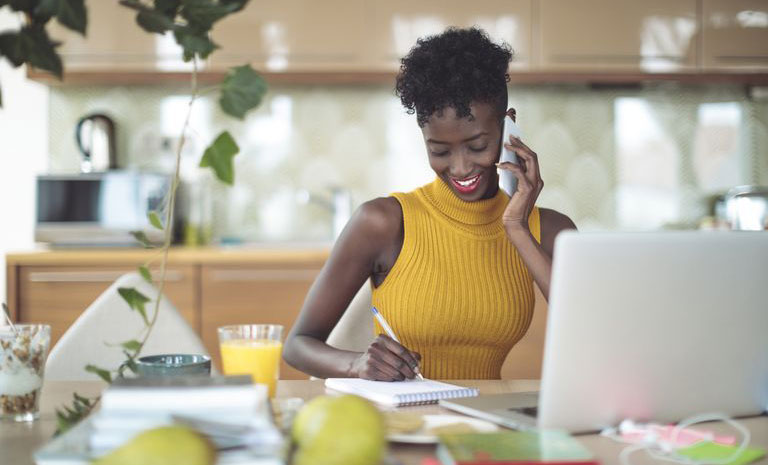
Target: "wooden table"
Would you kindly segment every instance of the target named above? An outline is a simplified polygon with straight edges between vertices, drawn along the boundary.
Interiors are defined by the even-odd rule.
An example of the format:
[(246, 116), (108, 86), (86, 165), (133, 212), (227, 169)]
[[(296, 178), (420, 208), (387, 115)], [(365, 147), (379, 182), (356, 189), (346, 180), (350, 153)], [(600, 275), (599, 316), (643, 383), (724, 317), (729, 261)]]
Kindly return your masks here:
[[(32, 452), (49, 440), (56, 427), (54, 409), (70, 401), (72, 392), (76, 391), (83, 395), (97, 395), (104, 386), (101, 382), (59, 382), (46, 382), (43, 389), (40, 420), (30, 423), (20, 423), (0, 422), (0, 465), (33, 465)], [(482, 394), (538, 390), (538, 380), (473, 381), (455, 381), (454, 383), (478, 388)], [(618, 464), (618, 455), (624, 446), (606, 438), (595, 435), (580, 435), (576, 438), (596, 455), (604, 465)], [(407, 465), (419, 465), (423, 458), (434, 454), (434, 445), (418, 445), (392, 444), (391, 448), (392, 462)], [(321, 381), (287, 381), (279, 381), (277, 392), (278, 397), (300, 397), (306, 399), (322, 394), (325, 390)], [(763, 416), (744, 419), (740, 421), (751, 430), (752, 437), (752, 445), (768, 450), (768, 416)], [(649, 459), (643, 451), (632, 455), (632, 465), (664, 463)], [(428, 413), (447, 412), (438, 406), (409, 407), (409, 411)], [(724, 432), (728, 431), (727, 425), (712, 423), (707, 425), (707, 429)], [(763, 458), (757, 464), (768, 465), (768, 458)]]

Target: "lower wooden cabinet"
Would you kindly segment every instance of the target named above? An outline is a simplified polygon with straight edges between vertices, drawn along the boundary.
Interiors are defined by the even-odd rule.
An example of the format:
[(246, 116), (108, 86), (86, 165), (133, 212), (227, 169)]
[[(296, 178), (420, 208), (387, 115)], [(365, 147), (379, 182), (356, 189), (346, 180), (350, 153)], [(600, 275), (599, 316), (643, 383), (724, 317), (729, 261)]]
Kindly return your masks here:
[[(52, 346), (85, 309), (120, 276), (129, 272), (136, 271), (136, 266), (23, 266), (19, 268), (17, 278), (18, 291), (16, 307), (18, 321), (26, 323), (36, 322), (50, 324), (52, 332)], [(195, 300), (196, 267), (192, 266), (169, 267), (166, 273), (165, 295), (176, 307), (188, 323), (196, 330), (200, 330), (200, 321)], [(123, 309), (115, 309), (115, 311), (132, 311), (127, 306)]]
[[(203, 265), (201, 272), (201, 304), (202, 338), (213, 358), (216, 366), (221, 367), (218, 346), (217, 328), (224, 325), (241, 324), (281, 324), (288, 331), (297, 317), (309, 288), (323, 265), (323, 261), (308, 261), (288, 264), (279, 262), (260, 263), (258, 267), (239, 265)], [(281, 379), (308, 379), (307, 375), (289, 366), (281, 361), (280, 375)]]
[[(296, 251), (229, 251), (199, 249), (195, 250), (171, 250), (164, 293), (191, 326), (201, 337), (217, 368), (221, 369), (217, 328), (224, 325), (270, 323), (283, 325), (287, 334), (298, 314), (309, 289), (328, 256), (328, 250)], [(13, 254), (7, 256), (7, 296), (12, 318), (23, 323), (44, 323), (52, 325), (52, 345), (56, 342), (85, 309), (121, 275), (133, 271), (153, 257), (149, 251), (74, 251), (60, 252), (52, 251), (43, 253)], [(308, 379), (306, 375), (281, 362), (281, 379)], [(115, 311), (130, 311), (127, 306)]]

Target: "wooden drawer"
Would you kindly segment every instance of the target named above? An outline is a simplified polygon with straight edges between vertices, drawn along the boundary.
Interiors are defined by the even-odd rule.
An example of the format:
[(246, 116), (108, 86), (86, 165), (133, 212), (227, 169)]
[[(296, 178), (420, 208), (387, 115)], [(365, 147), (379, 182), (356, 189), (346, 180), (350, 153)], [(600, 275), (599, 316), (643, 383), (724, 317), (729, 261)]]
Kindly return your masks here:
[[(135, 266), (23, 266), (19, 268), (17, 301), (19, 322), (37, 322), (50, 324), (52, 328), (52, 345), (85, 309), (121, 275), (136, 270)], [(165, 294), (195, 331), (199, 332), (200, 326), (199, 316), (196, 310), (195, 284), (197, 280), (197, 266), (169, 266), (166, 275)], [(125, 311), (130, 311), (126, 305)]]
[[(217, 328), (224, 325), (239, 324), (279, 324), (285, 326), (285, 332), (289, 331), (299, 312), (310, 287), (323, 265), (323, 260), (291, 263), (264, 263), (256, 265), (203, 265), (201, 269), (201, 312), (202, 338), (216, 365), (220, 368)], [(308, 379), (307, 375), (281, 362), (280, 379)]]

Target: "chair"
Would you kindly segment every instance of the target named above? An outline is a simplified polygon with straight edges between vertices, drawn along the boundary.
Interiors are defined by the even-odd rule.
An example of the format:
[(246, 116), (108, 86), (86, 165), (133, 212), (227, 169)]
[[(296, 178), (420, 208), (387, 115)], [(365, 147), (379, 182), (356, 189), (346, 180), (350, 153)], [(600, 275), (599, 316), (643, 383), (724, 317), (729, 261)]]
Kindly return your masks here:
[[(120, 277), (85, 310), (63, 335), (51, 351), (46, 363), (45, 374), (46, 380), (93, 380), (96, 376), (83, 370), (88, 363), (107, 369), (115, 369), (126, 359), (119, 344), (128, 340), (139, 339), (144, 325), (140, 315), (129, 307), (117, 292), (119, 287), (133, 287), (152, 300), (146, 304), (147, 315), (151, 318), (158, 289), (143, 280), (138, 273), (129, 273)], [(201, 340), (166, 297), (160, 303), (158, 316), (151, 334), (140, 355), (148, 355), (166, 353), (181, 353), (208, 354)]]
[(375, 337), (374, 332), (373, 316), (370, 310), (372, 297), (371, 284), (368, 279), (362, 286), (350, 303), (345, 312), (327, 338), (326, 343), (336, 348), (361, 352), (365, 351)]

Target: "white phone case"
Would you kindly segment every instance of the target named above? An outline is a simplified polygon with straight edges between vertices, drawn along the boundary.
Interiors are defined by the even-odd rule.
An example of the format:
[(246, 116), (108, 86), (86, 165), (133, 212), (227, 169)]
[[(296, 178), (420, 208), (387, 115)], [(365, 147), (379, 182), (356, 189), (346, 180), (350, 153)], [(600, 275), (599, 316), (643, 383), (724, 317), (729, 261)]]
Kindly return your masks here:
[[(519, 128), (510, 116), (505, 116), (504, 123), (501, 150), (500, 162), (508, 162), (517, 163), (517, 156), (513, 150), (509, 150), (503, 145), (509, 142), (509, 135), (521, 138), (521, 132)], [(517, 183), (517, 179), (511, 172), (504, 170), (499, 170), (499, 179), (500, 187), (510, 196), (516, 191)]]

